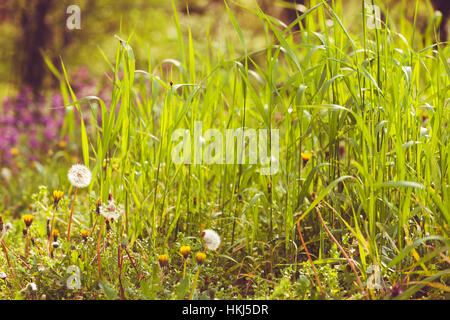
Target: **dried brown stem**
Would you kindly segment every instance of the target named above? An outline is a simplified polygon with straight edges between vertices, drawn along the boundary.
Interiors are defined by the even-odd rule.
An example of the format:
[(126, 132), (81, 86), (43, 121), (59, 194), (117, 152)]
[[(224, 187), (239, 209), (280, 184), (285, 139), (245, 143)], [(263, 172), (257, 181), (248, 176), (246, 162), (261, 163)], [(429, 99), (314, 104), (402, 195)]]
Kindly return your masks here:
[(300, 239), (307, 255), (309, 261), (312, 267), (316, 280), (317, 283), (323, 299), (325, 300), (326, 298), (321, 284), (315, 267), (304, 240), (300, 228), (301, 230), (300, 223), (300, 219), (298, 219), (297, 224), (297, 230), (300, 237)]
[(319, 218), (325, 230), (333, 241), (335, 243), (346, 259), (356, 277), (356, 280), (363, 294), (364, 294), (364, 287), (359, 277), (353, 264), (343, 248), (342, 247), (332, 234), (326, 225), (322, 217), (318, 208), (316, 206), (316, 211)]
[(97, 244), (97, 257), (98, 265), (99, 279), (102, 280), (101, 262), (100, 255), (100, 242), (101, 236), (103, 229), (104, 226), (106, 222), (106, 218), (105, 218), (102, 224), (98, 235)]
[(8, 253), (7, 248), (3, 240), (2, 239), (1, 243), (4, 251), (8, 266), (9, 266), (10, 271), (13, 278), (14, 280), (16, 277), (10, 262)]

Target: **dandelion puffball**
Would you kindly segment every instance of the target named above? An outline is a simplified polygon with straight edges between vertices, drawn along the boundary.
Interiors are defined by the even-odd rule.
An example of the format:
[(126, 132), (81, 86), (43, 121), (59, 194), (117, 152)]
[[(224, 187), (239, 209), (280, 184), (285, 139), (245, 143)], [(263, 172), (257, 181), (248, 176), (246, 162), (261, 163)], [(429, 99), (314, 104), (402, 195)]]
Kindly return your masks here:
[(118, 208), (114, 203), (114, 201), (109, 201), (108, 204), (105, 204), (101, 205), (99, 210), (101, 215), (103, 215), (106, 219), (110, 220), (115, 221), (119, 218), (122, 212), (122, 208), (119, 206)]
[(68, 178), (71, 184), (76, 187), (79, 188), (83, 188), (89, 186), (89, 185), (91, 181), (92, 175), (90, 171), (86, 166), (79, 164), (75, 164), (69, 169), (68, 174)]
[(29, 283), (26, 288), (29, 290), (35, 292), (33, 291), (37, 291), (37, 287), (35, 283)]
[(219, 246), (221, 241), (220, 237), (216, 231), (209, 229), (207, 229), (202, 231), (202, 236), (205, 242), (207, 249), (212, 250), (216, 250)]
[(4, 227), (4, 228), (3, 232), (7, 233), (13, 229), (11, 228), (13, 228), (11, 223), (7, 223)]

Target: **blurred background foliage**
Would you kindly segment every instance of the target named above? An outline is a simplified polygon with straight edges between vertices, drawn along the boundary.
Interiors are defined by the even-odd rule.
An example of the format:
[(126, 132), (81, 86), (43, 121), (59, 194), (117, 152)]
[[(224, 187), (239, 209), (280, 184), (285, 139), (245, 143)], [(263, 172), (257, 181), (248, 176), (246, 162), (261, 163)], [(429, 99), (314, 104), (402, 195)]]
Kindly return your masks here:
[[(46, 55), (58, 66), (60, 56), (69, 67), (69, 73), (82, 66), (87, 67), (90, 75), (96, 79), (105, 72), (105, 61), (100, 52), (99, 48), (104, 51), (109, 58), (113, 57), (116, 43), (113, 36), (117, 34), (122, 38), (127, 38), (132, 35), (138, 65), (144, 65), (150, 52), (152, 60), (158, 61), (169, 58), (178, 58), (176, 26), (173, 22), (171, 1), (149, 0), (119, 1), (99, 0), (38, 0), (34, 1), (18, 0), (4, 0), (0, 5), (0, 31), (2, 35), (0, 42), (0, 58), (2, 62), (0, 66), (0, 96), (7, 96), (16, 92), (23, 86), (29, 86), (35, 91), (52, 87), (57, 84), (42, 59), (42, 54)], [(180, 23), (183, 30), (187, 31), (187, 24), (191, 25), (193, 38), (199, 48), (206, 45), (205, 37), (210, 37), (217, 48), (227, 43), (226, 39), (234, 38), (238, 39), (227, 16), (223, 0), (174, 0), (180, 15)], [(313, 0), (286, 1), (256, 0), (239, 0), (234, 3), (254, 10), (257, 5), (266, 12), (287, 24), (308, 7), (321, 1)], [(374, 2), (381, 7), (384, 16), (387, 12), (394, 23), (393, 30), (411, 28), (416, 1), (405, 1), (389, 0)], [(236, 10), (235, 14), (247, 39), (251, 39), (248, 49), (259, 48), (264, 42), (264, 31), (256, 16), (245, 10)], [(431, 0), (420, 0), (418, 24), (424, 38), (426, 33), (432, 32), (432, 20), (436, 18)], [(81, 8), (81, 30), (70, 30), (66, 28), (66, 19), (70, 16), (66, 12), (67, 7), (74, 4)], [(359, 19), (361, 2), (357, 0), (343, 0), (345, 22)], [(434, 7), (442, 11), (445, 21), (448, 14), (449, 1), (433, 0)]]

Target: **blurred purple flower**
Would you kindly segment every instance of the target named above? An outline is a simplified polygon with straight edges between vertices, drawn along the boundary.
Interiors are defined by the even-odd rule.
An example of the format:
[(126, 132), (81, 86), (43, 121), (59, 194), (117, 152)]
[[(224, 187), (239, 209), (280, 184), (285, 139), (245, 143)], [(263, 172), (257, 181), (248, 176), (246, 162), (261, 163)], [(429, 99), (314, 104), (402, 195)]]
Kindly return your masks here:
[[(61, 147), (59, 139), (66, 114), (66, 108), (60, 108), (64, 106), (64, 101), (61, 93), (57, 92), (50, 95), (42, 95), (34, 96), (30, 88), (23, 88), (14, 96), (4, 98), (3, 103), (0, 107), (0, 165), (11, 165), (13, 158), (10, 152), (12, 148), (20, 149), (21, 160), (30, 161), (34, 160), (39, 161), (43, 159), (47, 156), (47, 151), (51, 149)], [(110, 89), (103, 86), (98, 86), (98, 82), (91, 77), (87, 67), (83, 67), (73, 74), (71, 84), (77, 96), (81, 97), (89, 95), (97, 95), (101, 97), (109, 97)], [(85, 121), (89, 126), (89, 113), (85, 113)], [(64, 137), (64, 141), (68, 143), (68, 137)], [(104, 100), (107, 106), (109, 105), (108, 100)], [(76, 112), (74, 117), (80, 117)]]

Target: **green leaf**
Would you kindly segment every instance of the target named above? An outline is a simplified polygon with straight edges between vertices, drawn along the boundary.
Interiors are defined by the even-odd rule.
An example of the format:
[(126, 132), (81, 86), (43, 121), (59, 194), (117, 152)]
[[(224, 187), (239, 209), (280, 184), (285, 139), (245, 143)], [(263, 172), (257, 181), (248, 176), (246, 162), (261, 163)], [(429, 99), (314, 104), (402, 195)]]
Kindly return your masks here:
[(444, 238), (439, 236), (427, 236), (429, 237), (422, 238), (415, 241), (411, 244), (405, 247), (395, 258), (391, 260), (386, 268), (390, 268), (394, 266), (398, 263), (411, 251), (421, 244), (427, 241), (431, 240), (435, 240), (448, 241)]
[(110, 285), (110, 284), (104, 281), (99, 281), (99, 285), (101, 289), (105, 295), (108, 300), (117, 300), (118, 298), (118, 296), (116, 292)]
[(423, 189), (425, 188), (422, 184), (414, 182), (408, 181), (391, 181), (387, 182), (384, 182), (375, 184), (375, 188), (381, 188), (385, 187), (389, 188), (396, 187), (406, 187)]
[(182, 279), (179, 284), (176, 291), (177, 293), (177, 299), (181, 300), (184, 299), (188, 292), (189, 288), (189, 279), (190, 278), (186, 277)]
[(428, 284), (444, 275), (449, 274), (450, 274), (450, 268), (439, 272), (431, 276), (426, 278), (422, 281), (421, 281), (417, 284), (409, 288), (402, 294), (394, 298), (394, 300), (402, 300), (410, 298), (413, 295), (418, 291)]

